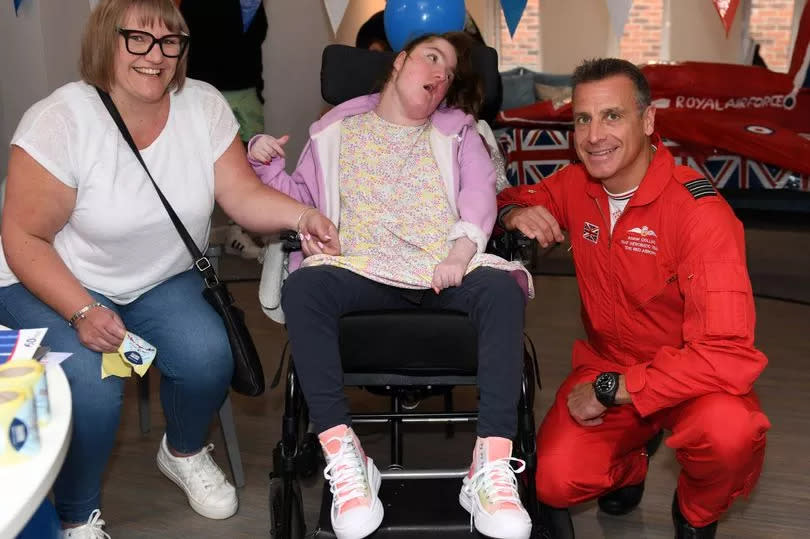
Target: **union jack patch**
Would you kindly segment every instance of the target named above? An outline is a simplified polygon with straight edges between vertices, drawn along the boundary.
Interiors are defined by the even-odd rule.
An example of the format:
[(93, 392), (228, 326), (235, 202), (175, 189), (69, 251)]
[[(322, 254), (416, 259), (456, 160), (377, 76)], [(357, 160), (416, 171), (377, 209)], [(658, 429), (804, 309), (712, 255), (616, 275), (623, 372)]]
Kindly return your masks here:
[(585, 221), (583, 228), (583, 238), (595, 244), (598, 242), (599, 236), (599, 226), (595, 225)]

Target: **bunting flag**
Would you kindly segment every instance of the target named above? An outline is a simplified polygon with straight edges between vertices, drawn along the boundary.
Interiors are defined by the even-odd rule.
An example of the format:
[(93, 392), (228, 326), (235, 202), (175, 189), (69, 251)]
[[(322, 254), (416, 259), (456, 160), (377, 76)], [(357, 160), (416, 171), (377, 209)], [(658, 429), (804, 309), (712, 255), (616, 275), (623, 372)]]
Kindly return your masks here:
[(243, 28), (243, 33), (247, 33), (248, 30), (259, 8), (263, 8), (262, 4), (262, 0), (240, 0)]
[(501, 4), (504, 15), (511, 37), (513, 37), (525, 9), (528, 0), (501, 0)]
[(629, 17), (629, 13), (632, 6), (633, 0), (607, 0), (607, 6), (614, 36), (618, 39), (621, 39), (624, 27)]
[(724, 26), (727, 37), (730, 30), (739, 2), (739, 0), (712, 0)]
[(324, 4), (326, 8), (327, 12), (334, 34), (336, 34), (348, 6), (349, 0), (324, 0)]

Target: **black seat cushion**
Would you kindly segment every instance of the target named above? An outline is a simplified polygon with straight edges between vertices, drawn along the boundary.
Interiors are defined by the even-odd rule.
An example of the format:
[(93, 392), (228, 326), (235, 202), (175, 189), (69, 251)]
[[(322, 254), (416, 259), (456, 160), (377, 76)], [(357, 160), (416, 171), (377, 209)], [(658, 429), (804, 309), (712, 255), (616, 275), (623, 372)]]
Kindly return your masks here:
[[(344, 45), (334, 44), (326, 46), (322, 55), (321, 80), (321, 91), (323, 99), (331, 105), (338, 105), (353, 98), (380, 91), (386, 74), (396, 55), (392, 52), (384, 52), (361, 49)], [(474, 68), (481, 79), (484, 93), (484, 101), (481, 111), (481, 118), (491, 123), (499, 109), (502, 98), (502, 86), (500, 74), (498, 70), (498, 58), (495, 49), (481, 45), (473, 49), (472, 60)]]
[(343, 316), (339, 322), (339, 344), (344, 373), (377, 373), (416, 376), (452, 375), (475, 376), (477, 368), (477, 331), (466, 314), (461, 312), (445, 310), (414, 309), (358, 312)]

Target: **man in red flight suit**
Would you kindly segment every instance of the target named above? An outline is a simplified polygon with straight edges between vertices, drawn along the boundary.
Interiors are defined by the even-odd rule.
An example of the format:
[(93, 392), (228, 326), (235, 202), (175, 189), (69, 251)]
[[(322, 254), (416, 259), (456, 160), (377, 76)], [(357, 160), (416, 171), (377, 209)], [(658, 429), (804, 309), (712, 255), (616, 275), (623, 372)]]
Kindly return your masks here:
[(751, 387), (768, 361), (754, 346), (755, 307), (746, 268), (743, 229), (726, 202), (696, 170), (674, 164), (673, 157), (654, 132), (654, 108), (650, 104), (650, 89), (642, 73), (631, 63), (612, 58), (584, 62), (574, 73), (573, 111), (575, 148), (581, 163), (569, 166), (538, 184), (509, 188), (499, 194), (499, 223), (507, 230), (518, 229), (544, 246), (563, 240), (562, 229), (569, 232), (588, 340), (574, 343), (572, 372), (562, 385), (538, 433), (537, 494), (548, 507), (564, 508), (599, 496), (602, 510), (615, 514), (625, 514), (640, 502), (648, 461), (645, 445), (662, 427), (673, 432), (667, 441), (682, 467), (671, 510), (678, 538), (714, 538), (718, 520), (738, 495), (747, 495), (756, 483), (762, 467), (768, 422)]

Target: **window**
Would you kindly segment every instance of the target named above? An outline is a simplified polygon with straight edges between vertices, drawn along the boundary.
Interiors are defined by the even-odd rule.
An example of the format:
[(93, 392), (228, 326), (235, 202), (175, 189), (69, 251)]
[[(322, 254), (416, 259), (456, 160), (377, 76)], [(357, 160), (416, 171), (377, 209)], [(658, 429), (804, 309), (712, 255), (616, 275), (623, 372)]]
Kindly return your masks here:
[(794, 0), (752, 0), (749, 24), (749, 35), (760, 47), (759, 53), (770, 70), (780, 72), (787, 72), (789, 65), (792, 40), (794, 8)]
[(619, 50), (620, 57), (637, 64), (661, 60), (663, 6), (664, 0), (634, 0), (620, 41)]

